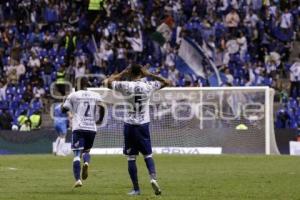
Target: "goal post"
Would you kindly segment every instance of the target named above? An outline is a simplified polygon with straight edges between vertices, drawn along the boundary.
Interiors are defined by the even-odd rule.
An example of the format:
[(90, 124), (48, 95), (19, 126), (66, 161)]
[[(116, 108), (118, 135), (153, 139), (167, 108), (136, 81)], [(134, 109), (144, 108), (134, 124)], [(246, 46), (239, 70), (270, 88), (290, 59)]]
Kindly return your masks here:
[[(150, 125), (152, 144), (154, 153), (171, 154), (219, 154), (223, 153), (232, 154), (279, 154), (276, 142), (274, 130), (273, 110), (274, 90), (268, 87), (187, 87), (183, 88), (173, 87), (169, 87), (155, 92), (151, 95), (150, 106), (150, 114), (151, 120)], [(123, 122), (125, 103), (124, 96), (117, 92), (104, 88), (89, 88), (89, 90), (99, 93), (103, 97), (107, 110), (105, 119), (102, 125), (98, 129), (98, 133), (95, 140), (94, 147), (91, 152), (95, 154), (121, 154), (123, 145)]]

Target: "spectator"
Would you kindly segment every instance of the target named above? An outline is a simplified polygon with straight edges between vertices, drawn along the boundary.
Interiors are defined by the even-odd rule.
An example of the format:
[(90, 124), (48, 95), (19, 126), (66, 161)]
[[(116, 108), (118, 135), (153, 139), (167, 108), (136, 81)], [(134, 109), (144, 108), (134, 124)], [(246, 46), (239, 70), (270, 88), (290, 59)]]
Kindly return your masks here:
[(0, 101), (2, 101), (6, 100), (6, 90), (7, 86), (8, 85), (4, 84), (4, 82), (0, 81)]
[(178, 75), (179, 77), (179, 72), (176, 68), (175, 66), (170, 66), (169, 75), (168, 79), (171, 80), (172, 84), (172, 85), (176, 85), (177, 79)]
[(275, 79), (277, 78), (276, 73), (277, 69), (276, 62), (273, 60), (271, 59), (267, 61), (266, 66), (266, 71), (269, 76)]
[(239, 46), (240, 57), (243, 59), (244, 59), (247, 52), (248, 47), (247, 40), (243, 33), (244, 32), (239, 32), (237, 40), (237, 42)]
[(68, 23), (75, 28), (76, 28), (77, 24), (78, 26), (79, 18), (75, 11), (74, 10), (68, 20)]
[(259, 11), (262, 7), (262, 2), (264, 1), (260, 0), (252, 0), (251, 4), (252, 2), (252, 8), (255, 12)]
[(240, 22), (240, 18), (236, 10), (234, 9), (232, 9), (229, 14), (226, 15), (225, 20), (226, 27), (228, 28), (230, 33), (234, 35), (236, 34), (236, 31), (238, 27)]
[(243, 22), (246, 27), (250, 28), (250, 32), (251, 30), (251, 28), (255, 28), (258, 22), (259, 22), (259, 18), (258, 17), (253, 11), (254, 10), (249, 10), (246, 15)]
[(56, 86), (57, 90), (60, 94), (60, 95), (64, 96), (66, 94), (65, 79), (66, 73), (65, 75), (65, 70), (62, 66), (57, 72), (56, 77)]
[(77, 42), (77, 37), (72, 30), (68, 30), (66, 33), (64, 40), (64, 46), (67, 52), (67, 54), (68, 58), (69, 58), (76, 48)]
[(276, 123), (276, 128), (286, 128), (290, 127), (288, 125), (289, 119), (290, 121), (290, 116), (286, 109), (281, 109), (277, 112), (276, 116), (276, 120), (275, 125)]
[(27, 65), (32, 68), (36, 68), (34, 67), (39, 68), (41, 64), (40, 62), (40, 59), (38, 58), (37, 57), (33, 52), (31, 56), (32, 57), (30, 57)]
[(37, 68), (33, 68), (31, 73), (30, 76), (31, 74), (29, 81), (30, 79), (30, 83), (33, 87), (35, 86), (42, 83), (42, 78)]
[(224, 72), (225, 74), (226, 79), (226, 83), (230, 86), (234, 85), (233, 84), (233, 81), (234, 79), (232, 75), (231, 76), (230, 71), (227, 67)]
[(31, 124), (30, 120), (26, 120), (24, 124), (22, 124), (19, 130), (22, 131), (30, 131), (31, 129)]
[(126, 65), (127, 51), (122, 42), (120, 42), (118, 43), (117, 54), (117, 58), (116, 62), (118, 69), (119, 72), (123, 71), (124, 68), (125, 70)]
[(43, 80), (44, 86), (49, 87), (52, 82), (52, 73), (54, 68), (52, 64), (53, 63), (50, 63), (48, 58), (46, 57), (45, 57), (42, 62), (41, 65), (41, 69), (44, 73), (43, 74)]
[(281, 15), (280, 24), (280, 28), (284, 31), (282, 32), (287, 33), (291, 28), (293, 24), (293, 20), (292, 15), (286, 7), (284, 11), (285, 12)]
[(29, 120), (27, 116), (27, 110), (25, 110), (21, 112), (17, 119), (18, 123), (18, 126), (19, 128), (26, 123), (27, 120)]
[(171, 47), (170, 46), (167, 50), (166, 57), (166, 65), (170, 67), (175, 66), (176, 58), (175, 50)]
[(7, 73), (7, 78), (8, 76), (7, 80), (8, 84), (13, 85), (17, 85), (19, 80), (19, 78), (17, 74), (17, 70), (16, 69), (12, 69), (8, 75)]
[(16, 74), (18, 77), (19, 80), (20, 76), (25, 74), (26, 70), (25, 66), (23, 65), (25, 64), (23, 64), (18, 61), (16, 61), (16, 65), (14, 67), (16, 70)]
[(42, 43), (44, 48), (48, 49), (47, 50), (51, 49), (51, 47), (53, 43), (54, 39), (52, 35), (53, 34), (50, 34), (49, 30), (46, 30), (44, 34), (43, 33), (42, 38), (43, 42)]
[(44, 97), (45, 93), (45, 91), (43, 87), (42, 88), (40, 84), (39, 84), (37, 85), (33, 88), (33, 95), (34, 93), (35, 97), (40, 98), (40, 97)]
[(29, 83), (26, 87), (26, 89), (23, 94), (23, 98), (25, 102), (30, 102), (33, 97), (32, 87)]
[(0, 129), (5, 130), (11, 130), (12, 126), (13, 119), (9, 112), (7, 111), (9, 110), (3, 110), (2, 114), (0, 114)]
[(29, 120), (31, 125), (31, 129), (39, 129), (41, 126), (42, 120), (40, 111), (37, 111), (29, 117)]
[(85, 68), (85, 64), (83, 62), (79, 62), (78, 66), (75, 68), (75, 78), (76, 80), (79, 76), (80, 77), (84, 76), (86, 67)]
[(227, 0), (221, 0), (220, 5), (222, 5), (218, 7), (219, 11), (223, 12), (222, 13), (222, 14), (226, 12), (228, 10), (229, 6), (229, 1)]
[(47, 4), (45, 11), (45, 15), (44, 17), (47, 23), (52, 24), (56, 22), (57, 20), (58, 22), (58, 12), (57, 12), (55, 4), (53, 5), (51, 2)]
[(104, 0), (91, 0), (89, 1), (87, 17), (89, 24), (89, 25), (94, 24), (96, 24), (97, 20), (103, 16), (105, 12), (104, 7)]
[[(300, 61), (297, 61), (291, 66), (290, 71), (290, 96), (293, 97), (299, 97), (300, 93)], [(299, 57), (300, 59), (300, 54)]]
[(139, 31), (138, 31), (134, 33), (134, 37), (126, 37), (126, 39), (130, 44), (132, 49), (135, 54), (135, 60), (139, 60), (137, 59), (141, 58), (141, 54), (143, 51), (143, 42), (142, 33), (140, 29)]

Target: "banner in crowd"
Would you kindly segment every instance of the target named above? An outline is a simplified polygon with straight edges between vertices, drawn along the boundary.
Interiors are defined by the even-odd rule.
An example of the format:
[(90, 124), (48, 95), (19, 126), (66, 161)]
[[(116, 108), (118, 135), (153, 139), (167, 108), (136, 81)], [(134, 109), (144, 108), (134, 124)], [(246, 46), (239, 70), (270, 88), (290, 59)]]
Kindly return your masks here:
[(214, 61), (214, 49), (205, 42), (207, 41), (202, 41), (202, 46), (193, 40), (188, 38), (183, 38), (180, 43), (178, 54), (179, 55), (176, 62), (176, 67), (182, 72), (190, 74), (194, 74), (199, 77), (206, 78), (209, 80), (211, 86), (219, 86), (223, 83), (218, 69)]
[(202, 65), (203, 61), (203, 56), (196, 45), (192, 42), (186, 39), (182, 39), (179, 50), (178, 54), (180, 58), (185, 62), (183, 63), (187, 65), (185, 66), (189, 68), (198, 76), (200, 76), (204, 78), (206, 77), (204, 66)]

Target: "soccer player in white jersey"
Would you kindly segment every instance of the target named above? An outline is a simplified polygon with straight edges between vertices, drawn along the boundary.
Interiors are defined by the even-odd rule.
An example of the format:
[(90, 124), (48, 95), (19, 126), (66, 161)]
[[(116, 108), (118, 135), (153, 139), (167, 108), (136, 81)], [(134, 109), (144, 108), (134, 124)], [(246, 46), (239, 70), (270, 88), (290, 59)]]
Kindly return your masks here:
[[(155, 166), (152, 156), (152, 150), (149, 127), (150, 120), (149, 109), (149, 99), (152, 93), (153, 92), (171, 84), (170, 81), (149, 72), (141, 66), (134, 63), (130, 68), (124, 70), (124, 71), (105, 80), (105, 84), (112, 89), (121, 92), (125, 97), (127, 105), (124, 121), (124, 154), (127, 155), (128, 161), (128, 170), (133, 186), (133, 190), (127, 194), (132, 195), (140, 195), (140, 190), (138, 182), (136, 161), (136, 157), (139, 153), (142, 153), (150, 176), (150, 182), (156, 195), (161, 195), (161, 190), (157, 182)], [(150, 78), (154, 81), (144, 81), (145, 76)], [(126, 77), (127, 81), (121, 81), (125, 79)]]
[[(89, 152), (93, 145), (95, 136), (97, 130), (96, 123), (100, 123), (103, 119), (104, 113), (104, 108), (101, 104), (102, 99), (99, 94), (91, 91), (87, 91), (86, 88), (89, 86), (87, 78), (81, 78), (81, 88), (84, 90), (79, 90), (70, 94), (65, 101), (62, 106), (62, 112), (68, 112), (68, 111), (72, 113), (72, 149), (74, 153), (73, 166), (73, 172), (75, 181), (74, 187), (82, 187), (81, 177), (84, 181), (88, 176), (88, 168), (90, 161), (90, 156)], [(83, 167), (81, 176), (80, 177), (81, 169), (81, 156), (83, 159)]]

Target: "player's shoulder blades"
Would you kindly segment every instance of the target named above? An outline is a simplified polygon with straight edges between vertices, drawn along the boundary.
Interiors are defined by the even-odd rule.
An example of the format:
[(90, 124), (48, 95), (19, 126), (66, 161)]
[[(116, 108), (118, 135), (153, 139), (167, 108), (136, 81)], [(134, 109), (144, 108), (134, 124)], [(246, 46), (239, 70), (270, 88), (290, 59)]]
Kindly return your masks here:
[(93, 91), (87, 91), (91, 97), (97, 99), (98, 100), (102, 100), (102, 96), (98, 93)]
[(81, 90), (77, 91), (72, 92), (69, 96), (72, 97), (77, 97), (81, 96), (83, 91)]

